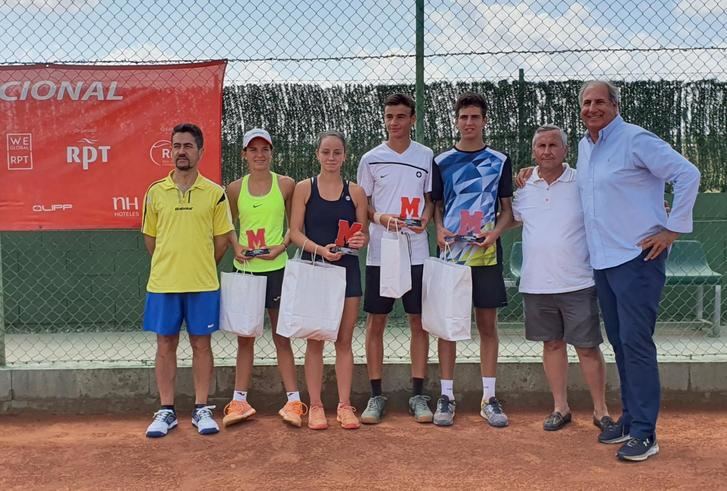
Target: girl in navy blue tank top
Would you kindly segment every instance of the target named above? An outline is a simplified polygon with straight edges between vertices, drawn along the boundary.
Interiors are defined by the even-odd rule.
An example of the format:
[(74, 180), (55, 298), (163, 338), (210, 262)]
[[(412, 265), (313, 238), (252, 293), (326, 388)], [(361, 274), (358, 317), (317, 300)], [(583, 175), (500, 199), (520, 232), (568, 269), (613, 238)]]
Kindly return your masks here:
[[(321, 166), (320, 175), (298, 182), (295, 189), (291, 214), (290, 235), (292, 241), (304, 250), (304, 258), (309, 258), (311, 254), (345, 268), (347, 281), (345, 302), (336, 345), (336, 373), (339, 401), (337, 409), (337, 420), (344, 429), (357, 429), (361, 425), (350, 402), (353, 367), (352, 338), (354, 326), (357, 320), (362, 292), (359, 260), (357, 256), (335, 252), (340, 245), (359, 250), (367, 244), (367, 223), (368, 203), (363, 188), (342, 179), (341, 170), (345, 157), (345, 138), (340, 132), (324, 132), (319, 136), (316, 154)], [(324, 429), (328, 427), (321, 399), (324, 341), (308, 340), (305, 358), (305, 374), (310, 400), (308, 426), (312, 429)], [(356, 221), (361, 225), (361, 229), (351, 234), (345, 234)], [(346, 239), (345, 244), (335, 244), (340, 232)]]

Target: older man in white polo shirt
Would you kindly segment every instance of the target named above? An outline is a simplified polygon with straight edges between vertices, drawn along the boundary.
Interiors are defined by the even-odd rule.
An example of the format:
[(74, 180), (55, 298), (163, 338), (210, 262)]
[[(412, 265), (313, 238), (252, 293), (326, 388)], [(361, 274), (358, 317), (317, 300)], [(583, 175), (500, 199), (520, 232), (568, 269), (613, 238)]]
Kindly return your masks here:
[(523, 187), (516, 192), (513, 203), (514, 219), (522, 223), (523, 263), (519, 289), (523, 296), (527, 340), (543, 341), (543, 366), (554, 400), (554, 410), (544, 421), (544, 430), (557, 431), (570, 422), (572, 418), (567, 396), (567, 344), (574, 346), (579, 358), (581, 370), (590, 391), (594, 407), (593, 423), (601, 429), (613, 422), (609, 415), (605, 400), (605, 365), (600, 346), (603, 341), (600, 329), (595, 283), (589, 260), (582, 207), (576, 182), (576, 170), (563, 164), (567, 151), (567, 134), (556, 125), (544, 125), (536, 130), (532, 144), (533, 157), (538, 166)]

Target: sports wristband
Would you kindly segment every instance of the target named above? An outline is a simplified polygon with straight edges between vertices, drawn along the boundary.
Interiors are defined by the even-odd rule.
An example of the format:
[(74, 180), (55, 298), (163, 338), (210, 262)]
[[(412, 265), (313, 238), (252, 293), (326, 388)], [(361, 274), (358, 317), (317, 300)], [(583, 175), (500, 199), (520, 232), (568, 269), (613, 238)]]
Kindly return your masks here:
[(375, 212), (373, 216), (373, 219), (374, 223), (380, 224), (380, 219), (383, 214), (384, 213), (379, 212)]

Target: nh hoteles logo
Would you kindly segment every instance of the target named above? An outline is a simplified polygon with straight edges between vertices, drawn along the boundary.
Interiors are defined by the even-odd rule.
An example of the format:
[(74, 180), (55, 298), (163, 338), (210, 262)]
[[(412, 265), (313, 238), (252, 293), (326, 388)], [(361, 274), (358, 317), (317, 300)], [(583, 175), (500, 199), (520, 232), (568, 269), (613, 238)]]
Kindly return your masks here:
[(139, 217), (141, 209), (138, 197), (120, 196), (114, 196), (112, 199), (113, 208), (115, 217)]
[(89, 170), (90, 166), (95, 163), (107, 164), (109, 161), (109, 155), (111, 146), (107, 145), (97, 145), (97, 140), (86, 138), (79, 139), (76, 145), (66, 147), (66, 162), (69, 164), (81, 164), (83, 171)]

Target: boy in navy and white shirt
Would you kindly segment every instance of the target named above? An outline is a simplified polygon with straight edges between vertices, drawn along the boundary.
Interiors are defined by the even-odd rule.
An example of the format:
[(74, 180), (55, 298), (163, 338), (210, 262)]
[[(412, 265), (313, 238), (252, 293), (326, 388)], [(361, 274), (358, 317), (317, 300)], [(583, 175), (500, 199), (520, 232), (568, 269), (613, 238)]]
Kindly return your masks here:
[(411, 140), (410, 134), (415, 121), (415, 106), (412, 97), (402, 94), (393, 94), (385, 100), (384, 117), (388, 140), (365, 154), (359, 164), (357, 181), (369, 197), (370, 240), (368, 248), (364, 300), (364, 311), (368, 313), (366, 341), (367, 367), (372, 390), (371, 398), (361, 417), (361, 422), (371, 424), (379, 423), (384, 413), (386, 398), (382, 395), (383, 337), (388, 315), (392, 310), (395, 299), (380, 296), (380, 267), (381, 239), (385, 230), (398, 230), (407, 238), (410, 252), (412, 289), (402, 296), (403, 307), (408, 316), (412, 339), (411, 348), (413, 394), (409, 401), (409, 408), (416, 421), (424, 423), (432, 421), (433, 415), (428, 405), (429, 397), (422, 393), (427, 369), (429, 339), (421, 324), (423, 263), (430, 253), (426, 228), (434, 210), (431, 199), (433, 150)]

